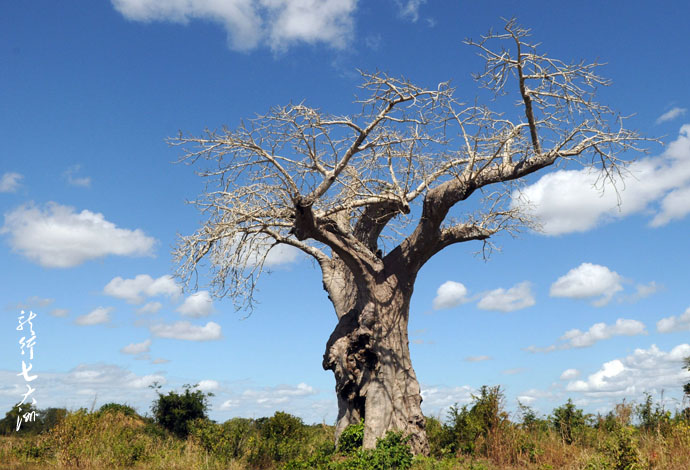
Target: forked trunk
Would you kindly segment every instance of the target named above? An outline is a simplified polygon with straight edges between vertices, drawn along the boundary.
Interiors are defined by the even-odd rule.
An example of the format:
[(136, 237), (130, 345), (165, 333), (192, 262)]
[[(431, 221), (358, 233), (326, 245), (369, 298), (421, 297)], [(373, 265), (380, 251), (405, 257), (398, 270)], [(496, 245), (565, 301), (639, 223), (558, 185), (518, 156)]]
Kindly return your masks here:
[(364, 417), (364, 448), (373, 448), (378, 438), (382, 437), (390, 430), (396, 430), (410, 436), (409, 443), (414, 454), (428, 454), (429, 447), (425, 431), (425, 420), (421, 411), (421, 398), (419, 385), (411, 363), (407, 330), (409, 313), (409, 302), (412, 292), (411, 285), (404, 287), (389, 281), (376, 285), (372, 292), (362, 292), (362, 287), (358, 291), (358, 301), (346, 314), (338, 312), (339, 321), (328, 342), (323, 364), (325, 369), (334, 371), (339, 411), (336, 429), (336, 437), (350, 424), (358, 423)]

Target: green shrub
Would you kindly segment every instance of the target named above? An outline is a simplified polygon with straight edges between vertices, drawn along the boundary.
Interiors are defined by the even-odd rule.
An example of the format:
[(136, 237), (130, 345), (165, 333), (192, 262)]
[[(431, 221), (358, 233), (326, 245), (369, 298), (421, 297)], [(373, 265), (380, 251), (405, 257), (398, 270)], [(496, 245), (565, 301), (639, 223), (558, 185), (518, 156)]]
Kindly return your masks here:
[[(447, 424), (451, 439), (449, 450), (455, 452), (459, 451), (473, 456), (477, 451), (486, 454), (491, 436), (497, 432), (507, 422), (508, 416), (502, 409), (503, 393), (498, 386), (492, 387), (482, 386), (479, 395), (472, 395), (473, 400), (471, 408), (465, 405), (461, 408), (454, 406), (450, 407)], [(477, 450), (477, 444), (482, 436), (482, 448)]]
[(127, 416), (138, 416), (134, 408), (128, 405), (124, 404), (113, 403), (107, 403), (101, 406), (98, 411), (100, 413), (121, 413)]
[(576, 408), (571, 399), (568, 399), (567, 403), (560, 407), (554, 409), (552, 416), (552, 422), (555, 429), (561, 436), (561, 437), (566, 444), (572, 444), (576, 436), (585, 426), (585, 416), (583, 410)]
[[(10, 410), (6, 412), (5, 417), (0, 422), (0, 434), (9, 435), (17, 433), (21, 435), (35, 435), (42, 431), (42, 427), (40, 411), (30, 403), (25, 403), (20, 406), (19, 404), (14, 405)], [(17, 426), (18, 420), (20, 423), (20, 428), (17, 432)]]
[(177, 436), (183, 439), (187, 437), (189, 433), (189, 424), (196, 419), (207, 419), (208, 398), (214, 395), (211, 393), (205, 393), (200, 390), (192, 390), (194, 387), (190, 385), (183, 385), (184, 393), (178, 393), (172, 390), (166, 395), (161, 394), (158, 390), (161, 387), (154, 383), (153, 388), (157, 389), (158, 399), (153, 403), (152, 410), (156, 422)]
[(612, 469), (617, 470), (640, 470), (646, 467), (640, 454), (634, 435), (635, 431), (631, 426), (622, 427), (615, 431), (604, 447), (604, 451), (609, 460)]
[(640, 428), (648, 432), (655, 432), (663, 434), (667, 434), (670, 427), (671, 415), (671, 411), (665, 411), (663, 405), (659, 403), (655, 405), (650, 394), (646, 392), (645, 397), (645, 401), (637, 406), (635, 410), (640, 422)]
[(454, 441), (454, 435), (450, 427), (442, 423), (437, 419), (433, 417), (426, 417), (426, 428), (427, 438), (429, 442), (430, 450), (430, 456), (436, 458), (441, 458), (452, 455), (457, 447)]
[(284, 412), (276, 412), (273, 417), (256, 419), (255, 424), (258, 430), (258, 436), (251, 436), (247, 443), (248, 451), (247, 460), (252, 468), (265, 468), (270, 466), (274, 463), (284, 463), (297, 458), (304, 452), (307, 434), (307, 428), (301, 419)]
[(345, 454), (351, 454), (362, 447), (364, 435), (364, 421), (362, 418), (359, 423), (349, 425), (344, 429), (339, 438), (337, 447), (339, 452)]

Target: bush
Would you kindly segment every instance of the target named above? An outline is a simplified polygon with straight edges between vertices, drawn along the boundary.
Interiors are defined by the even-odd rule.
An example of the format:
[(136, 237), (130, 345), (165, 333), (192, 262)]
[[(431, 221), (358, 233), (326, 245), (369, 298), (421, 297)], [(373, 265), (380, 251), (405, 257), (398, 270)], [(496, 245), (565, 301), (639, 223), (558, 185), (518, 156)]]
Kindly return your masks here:
[(618, 470), (635, 470), (644, 468), (643, 462), (636, 442), (634, 438), (634, 429), (628, 425), (620, 428), (614, 432), (612, 437), (606, 443), (604, 447), (604, 451), (610, 462), (613, 469)]
[[(451, 437), (450, 449), (454, 452), (460, 451), (467, 454), (473, 455), (478, 451), (486, 455), (496, 436), (495, 436), (507, 422), (508, 416), (502, 409), (503, 393), (499, 386), (493, 387), (482, 386), (479, 395), (472, 395), (473, 401), (471, 408), (465, 405), (461, 408), (454, 406), (450, 407), (448, 418), (448, 431)], [(476, 448), (479, 443), (481, 448)]]
[(283, 463), (297, 458), (303, 453), (307, 432), (307, 428), (301, 419), (284, 412), (276, 412), (271, 418), (261, 418), (255, 421), (259, 436), (252, 436), (247, 444), (249, 448), (248, 462), (252, 467), (265, 468), (269, 466), (274, 462)]
[(644, 402), (636, 407), (636, 413), (640, 421), (640, 428), (648, 432), (655, 432), (665, 434), (668, 432), (670, 423), (671, 415), (670, 411), (665, 411), (662, 404), (654, 404), (651, 394), (646, 393)]
[(553, 410), (552, 421), (554, 427), (566, 444), (572, 444), (578, 432), (579, 432), (585, 427), (585, 418), (583, 410), (576, 408), (571, 399), (568, 399), (567, 403)]
[(189, 433), (189, 426), (191, 422), (197, 419), (207, 419), (208, 398), (214, 395), (211, 393), (205, 393), (199, 390), (192, 391), (193, 387), (190, 385), (183, 385), (184, 393), (179, 394), (175, 391), (171, 391), (166, 395), (161, 394), (158, 390), (161, 387), (154, 383), (153, 388), (157, 389), (158, 399), (153, 403), (152, 410), (156, 422), (180, 438), (185, 439)]
[(384, 438), (378, 440), (375, 449), (361, 449), (352, 456), (344, 461), (336, 462), (333, 465), (329, 466), (329, 470), (406, 470), (410, 468), (412, 464), (412, 454), (405, 438), (398, 432), (388, 432)]
[[(25, 403), (20, 406), (19, 404), (14, 405), (6, 414), (4, 418), (0, 422), (0, 434), (9, 435), (16, 433), (23, 435), (31, 434), (34, 435), (42, 431), (42, 424), (40, 418), (40, 411), (29, 403)], [(17, 424), (19, 420), (21, 422), (19, 431), (17, 431)], [(28, 421), (23, 419), (28, 417)]]
[(339, 452), (345, 454), (351, 454), (362, 447), (364, 434), (364, 421), (362, 418), (359, 423), (349, 425), (344, 429), (339, 438), (337, 447)]
[(140, 416), (136, 412), (134, 408), (128, 405), (115, 403), (108, 403), (101, 406), (98, 411), (100, 413), (121, 413), (127, 416), (133, 416), (131, 417)]

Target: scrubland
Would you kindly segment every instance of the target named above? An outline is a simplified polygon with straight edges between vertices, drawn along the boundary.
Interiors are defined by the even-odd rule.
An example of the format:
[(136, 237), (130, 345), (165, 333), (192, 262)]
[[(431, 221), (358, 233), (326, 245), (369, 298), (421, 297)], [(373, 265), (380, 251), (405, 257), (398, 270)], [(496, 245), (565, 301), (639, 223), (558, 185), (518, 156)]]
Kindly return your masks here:
[(9, 470), (50, 469), (55, 468), (118, 469), (243, 470), (247, 469), (324, 470), (403, 469), (428, 470), (505, 470), (516, 469), (539, 470), (559, 469), (586, 470), (690, 470), (690, 408), (671, 412), (648, 396), (643, 403), (621, 403), (605, 415), (588, 415), (569, 401), (546, 416), (538, 416), (530, 407), (522, 406), (512, 416), (503, 410), (503, 396), (499, 387), (483, 387), (470, 404), (452, 407), (444, 417), (427, 417), (427, 432), (430, 443), (430, 455), (413, 457), (400, 434), (390, 433), (373, 449), (361, 450), (363, 425), (349, 426), (336, 446), (334, 442), (334, 427), (324, 424), (306, 425), (297, 417), (279, 411), (270, 417), (256, 419), (234, 418), (220, 424), (206, 418), (206, 395), (189, 389), (183, 394), (160, 395), (151, 416), (140, 416), (128, 405), (109, 404), (96, 411), (82, 409), (70, 412), (60, 409), (38, 411), (36, 422), (25, 424), (20, 432), (15, 432), (16, 413), (9, 412), (0, 423), (0, 468)]

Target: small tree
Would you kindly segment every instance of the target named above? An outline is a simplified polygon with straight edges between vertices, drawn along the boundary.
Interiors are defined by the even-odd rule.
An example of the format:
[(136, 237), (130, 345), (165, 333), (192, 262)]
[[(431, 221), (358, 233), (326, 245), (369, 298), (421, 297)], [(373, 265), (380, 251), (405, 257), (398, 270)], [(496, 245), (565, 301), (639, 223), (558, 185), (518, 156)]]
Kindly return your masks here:
[[(690, 399), (690, 381), (683, 386), (684, 395), (688, 398)], [(684, 367), (689, 373), (690, 371), (690, 356), (689, 356), (684, 359)]]
[(34, 434), (38, 433), (42, 430), (41, 413), (36, 407), (29, 403), (20, 405), (16, 404), (6, 413), (4, 418), (0, 422), (0, 434), (8, 435), (18, 432), (22, 434)]
[[(232, 130), (208, 131), (201, 137), (178, 136), (169, 143), (183, 148), (182, 162), (210, 161), (209, 169), (200, 172), (208, 184), (205, 194), (196, 203), (208, 219), (195, 234), (182, 238), (175, 253), (180, 277), (189, 284), (202, 260), (209, 261), (215, 295), (233, 297), (238, 308), (253, 306), (255, 289), (271, 249), (280, 244), (297, 248), (313, 259), (321, 269), (323, 286), (339, 320), (327, 343), (322, 367), (335, 373), (338, 414), (335, 438), (349, 425), (365, 419), (364, 448), (371, 448), (391, 429), (409, 435), (413, 453), (429, 453), (419, 385), (411, 363), (407, 330), (411, 297), (419, 271), (433, 257), (451, 245), (473, 241), (485, 242), (501, 232), (512, 232), (531, 222), (514, 198), (523, 178), (563, 160), (599, 169), (605, 179), (618, 175), (620, 153), (635, 148), (640, 136), (624, 127), (622, 117), (596, 101), (596, 87), (609, 83), (597, 74), (598, 63), (570, 63), (549, 57), (528, 41), (529, 32), (511, 19), (501, 33), (490, 33), (479, 40), (465, 42), (478, 50), (486, 65), (475, 81), (496, 96), (491, 109), (474, 100), (471, 105), (460, 102), (447, 82), (428, 88), (381, 73), (363, 73), (361, 112), (351, 116), (329, 114), (301, 103), (276, 108)], [(482, 197), (475, 205), (460, 207), (476, 193)]]
[(187, 385), (183, 385), (184, 393), (178, 393), (174, 391), (170, 391), (166, 396), (159, 392), (160, 388), (158, 384), (151, 385), (156, 391), (158, 395), (158, 399), (152, 404), (152, 411), (156, 422), (174, 434), (181, 438), (186, 438), (189, 433), (189, 424), (196, 419), (207, 419), (208, 400), (213, 394), (209, 392), (205, 393), (200, 390), (192, 390), (196, 386)]
[(570, 398), (567, 403), (560, 407), (554, 409), (552, 416), (553, 427), (559, 432), (564, 442), (570, 445), (574, 440), (576, 435), (585, 425), (585, 416), (583, 410), (576, 407)]

